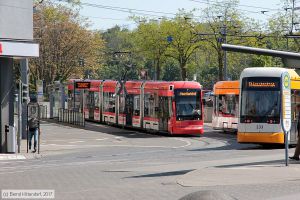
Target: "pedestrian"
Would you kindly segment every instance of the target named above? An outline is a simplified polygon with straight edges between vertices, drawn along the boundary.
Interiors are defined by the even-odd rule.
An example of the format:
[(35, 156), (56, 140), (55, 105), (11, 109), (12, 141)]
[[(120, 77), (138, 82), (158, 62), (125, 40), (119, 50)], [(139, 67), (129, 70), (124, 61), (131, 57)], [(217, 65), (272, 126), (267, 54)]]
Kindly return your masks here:
[(298, 104), (297, 107), (297, 114), (298, 112), (297, 121), (297, 125), (298, 139), (295, 151), (293, 156), (289, 157), (290, 159), (299, 161), (300, 149), (300, 104)]
[(37, 102), (35, 97), (33, 95), (30, 99), (30, 103), (28, 105), (28, 112), (29, 121), (28, 119), (29, 136), (28, 141), (29, 139), (29, 150), (31, 150), (32, 144), (32, 138), (34, 138), (34, 148), (32, 152), (35, 153), (36, 151), (37, 144), (38, 140), (39, 122), (38, 115), (39, 117), (38, 112), (39, 106)]

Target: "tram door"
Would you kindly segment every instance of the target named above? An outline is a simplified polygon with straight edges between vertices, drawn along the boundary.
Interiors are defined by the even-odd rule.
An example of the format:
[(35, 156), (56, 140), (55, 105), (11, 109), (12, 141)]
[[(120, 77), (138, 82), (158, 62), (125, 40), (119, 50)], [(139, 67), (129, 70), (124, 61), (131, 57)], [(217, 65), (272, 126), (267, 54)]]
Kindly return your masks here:
[(300, 105), (300, 90), (292, 90), (292, 94), (291, 98), (292, 104), (291, 102), (292, 116), (292, 123), (290, 135), (290, 143), (292, 144), (296, 144), (298, 139), (298, 132), (297, 123), (300, 116), (299, 115), (300, 110), (297, 110), (297, 105)]
[(133, 102), (133, 95), (127, 95), (125, 101), (125, 107), (126, 121), (126, 125), (128, 126), (132, 126), (132, 120), (134, 107)]
[(168, 129), (168, 124), (169, 112), (168, 97), (159, 97), (159, 102), (160, 108), (159, 113), (160, 117), (159, 115), (160, 120), (159, 127), (160, 125), (159, 129), (163, 131), (167, 131)]
[(94, 92), (89, 92), (89, 100), (88, 104), (89, 102), (88, 108), (89, 106), (89, 118), (90, 120), (94, 120), (94, 115), (95, 105), (94, 101), (95, 103), (94, 96)]

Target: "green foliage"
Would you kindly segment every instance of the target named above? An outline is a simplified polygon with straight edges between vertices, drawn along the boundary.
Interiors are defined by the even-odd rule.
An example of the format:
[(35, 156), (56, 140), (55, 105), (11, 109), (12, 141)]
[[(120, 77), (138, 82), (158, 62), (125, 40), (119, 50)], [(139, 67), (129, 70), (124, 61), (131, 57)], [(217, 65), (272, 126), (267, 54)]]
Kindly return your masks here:
[[(37, 80), (42, 80), (46, 81), (46, 84), (51, 84), (55, 81), (64, 81), (70, 78), (84, 78), (85, 71), (90, 71), (92, 76), (101, 63), (102, 57), (101, 52), (104, 46), (101, 35), (87, 29), (89, 26), (85, 19), (81, 18), (77, 10), (63, 5), (59, 5), (43, 2), (45, 3), (39, 5), (39, 12), (35, 13), (34, 16), (34, 37), (38, 39), (40, 46), (40, 57), (35, 59), (31, 59), (30, 67), (33, 83)], [(79, 59), (84, 59), (84, 66), (79, 65)]]
[(162, 80), (169, 81), (177, 81), (181, 80), (181, 75), (180, 77), (181, 70), (178, 64), (175, 60), (171, 59), (168, 59), (166, 63), (164, 65), (163, 75)]
[[(65, 3), (53, 3), (49, 0), (39, 4), (35, 0), (35, 4), (42, 7), (43, 18), (35, 19), (36, 26), (42, 28), (34, 33), (36, 37), (40, 39), (42, 60), (36, 61), (32, 69), (34, 76), (40, 79), (46, 79), (50, 81), (66, 79), (73, 74), (83, 76), (83, 70), (77, 63), (78, 58), (85, 56), (87, 63), (86, 68), (91, 69), (93, 78), (104, 79), (122, 79), (125, 73), (128, 79), (139, 79), (141, 70), (148, 71), (148, 79), (171, 80), (192, 80), (195, 74), (199, 82), (207, 89), (212, 89), (214, 82), (224, 79), (224, 52), (221, 48), (221, 44), (225, 42), (231, 44), (300, 52), (300, 42), (298, 38), (286, 38), (285, 34), (300, 34), (297, 30), (291, 30), (291, 11), (279, 12), (270, 18), (267, 27), (252, 19), (247, 18), (245, 14), (239, 12), (238, 5), (238, 0), (232, 0), (210, 4), (207, 9), (203, 9), (201, 18), (194, 16), (194, 11), (179, 10), (177, 15), (173, 19), (165, 18), (157, 20), (138, 17), (131, 17), (138, 25), (136, 29), (130, 30), (116, 26), (103, 32), (95, 32), (88, 30), (89, 25), (84, 19), (80, 17), (77, 9), (80, 9), (80, 1), (76, 0)], [(244, 68), (258, 66), (262, 67), (277, 66), (282, 66), (280, 59), (270, 57), (236, 53), (227, 53), (227, 70), (228, 78), (232, 80), (238, 80), (241, 72)], [(70, 51), (65, 51), (70, 43)], [(285, 7), (291, 6), (287, 2)], [(70, 62), (61, 62), (66, 60)]]

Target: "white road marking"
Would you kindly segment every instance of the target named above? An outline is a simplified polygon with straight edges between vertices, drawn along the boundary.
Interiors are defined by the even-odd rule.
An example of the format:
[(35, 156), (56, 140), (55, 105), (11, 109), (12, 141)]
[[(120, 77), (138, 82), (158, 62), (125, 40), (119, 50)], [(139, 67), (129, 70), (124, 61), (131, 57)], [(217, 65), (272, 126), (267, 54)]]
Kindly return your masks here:
[(16, 160), (25, 159), (27, 158), (23, 155), (13, 154), (12, 155), (6, 154), (1, 154), (0, 156), (0, 160)]
[[(43, 146), (61, 146), (61, 147), (65, 146), (70, 147), (75, 147), (79, 145), (67, 145), (63, 144), (65, 145), (53, 144), (47, 144), (45, 145), (40, 145)], [(81, 144), (80, 146), (82, 146)]]
[(0, 174), (4, 174), (13, 173), (22, 173), (26, 171), (15, 171), (9, 172), (5, 171), (7, 172), (0, 172)]
[(99, 139), (95, 139), (95, 140), (100, 141), (107, 140), (109, 138), (103, 138)]
[(68, 142), (71, 144), (78, 143), (82, 143), (86, 141), (74, 141), (72, 142)]
[(175, 149), (180, 148), (184, 148), (191, 145), (191, 142), (187, 140), (179, 138), (171, 138), (171, 139), (184, 142), (187, 144), (177, 147), (171, 147)]

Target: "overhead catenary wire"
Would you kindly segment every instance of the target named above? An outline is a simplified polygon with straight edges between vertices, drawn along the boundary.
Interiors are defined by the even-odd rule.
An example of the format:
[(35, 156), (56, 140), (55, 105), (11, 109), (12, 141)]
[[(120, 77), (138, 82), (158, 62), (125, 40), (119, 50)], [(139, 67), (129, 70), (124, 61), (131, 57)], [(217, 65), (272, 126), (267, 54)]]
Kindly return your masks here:
[[(178, 15), (178, 13), (165, 12), (159, 11), (147, 10), (143, 9), (139, 9), (123, 7), (115, 6), (109, 6), (100, 4), (96, 4), (92, 3), (81, 2), (80, 4), (83, 6), (93, 7), (95, 8), (111, 10), (128, 13), (140, 15), (144, 16), (161, 17), (168, 18), (172, 18)], [(258, 11), (253, 11), (242, 9), (235, 9), (238, 11), (242, 11), (250, 13), (261, 14), (266, 15), (264, 16), (271, 16), (264, 13), (266, 12)], [(192, 1), (209, 5), (224, 6), (216, 3), (211, 3), (206, 1), (196, 0), (190, 0)], [(62, 2), (68, 2), (68, 0), (57, 0), (55, 1)], [(190, 18), (196, 19), (201, 17), (199, 16), (195, 16), (193, 17)], [(173, 17), (167, 17), (163, 15), (172, 15)], [(160, 14), (162, 15), (157, 15)]]
[[(97, 8), (102, 9), (111, 10), (115, 11), (128, 13), (141, 15), (145, 16), (160, 17), (171, 18), (163, 15), (174, 15), (173, 16), (172, 18), (177, 15), (176, 13), (172, 13), (155, 11), (145, 10), (129, 8), (118, 7), (114, 6), (110, 6), (98, 4), (87, 3), (81, 2), (80, 5), (84, 6)], [(68, 0), (54, 0), (57, 2), (68, 2)], [(158, 15), (161, 14), (163, 14), (162, 15)]]
[[(252, 11), (244, 9), (236, 8), (237, 11), (251, 13), (258, 14), (260, 14), (270, 17), (272, 16), (264, 13), (268, 12), (271, 12), (271, 10), (269, 11), (264, 10), (256, 11)], [(188, 0), (190, 1), (202, 4), (211, 5), (222, 7), (224, 7), (224, 5), (220, 4), (220, 2), (213, 3), (209, 3), (212, 1), (208, 1), (194, 0)], [(237, 8), (240, 5), (236, 5)], [(281, 11), (279, 10), (278, 10), (276, 11)]]
[[(264, 7), (256, 6), (241, 4), (237, 4), (237, 7), (243, 7), (252, 8), (265, 10), (270, 11), (281, 11), (281, 9), (275, 9)], [(204, 3), (210, 4), (215, 3), (213, 4), (218, 4), (223, 3), (219, 1), (215, 1), (209, 0), (210, 1), (196, 0), (189, 0), (189, 1), (201, 3), (203, 2)], [(225, 2), (225, 4), (229, 2), (223, 1), (224, 4)]]
[[(80, 5), (90, 7), (102, 9), (111, 10), (121, 12), (129, 13), (134, 15), (138, 15), (146, 17), (153, 17), (169, 19), (174, 19), (178, 14), (179, 13), (165, 12), (157, 11), (141, 9), (130, 8), (126, 7), (112, 6), (83, 2), (81, 1)], [(266, 13), (264, 12), (275, 11), (279, 11), (279, 9), (270, 9), (263, 7), (246, 5), (240, 4), (235, 5), (235, 9), (235, 10), (258, 14), (261, 14), (265, 16), (271, 17), (271, 15), (264, 14)], [(220, 4), (222, 3), (217, 1), (195, 0), (188, 0), (191, 1), (201, 3), (208, 5), (224, 6), (224, 4)], [(238, 7), (241, 6), (258, 9), (264, 9), (264, 11), (253, 11), (242, 9), (237, 9), (236, 7)], [(94, 18), (104, 19), (111, 20), (116, 20), (123, 21), (120, 19), (116, 19), (105, 17), (89, 16), (87, 17)], [(66, 2), (64, 3), (70, 2), (67, 0), (55, 0), (53, 1), (60, 2)], [(189, 18), (194, 19), (198, 19), (201, 17), (197, 16), (189, 17)], [(127, 21), (131, 21), (133, 19), (126, 19)], [(169, 17), (163, 16), (164, 15), (168, 15)], [(171, 18), (170, 16), (171, 14), (172, 16)]]

